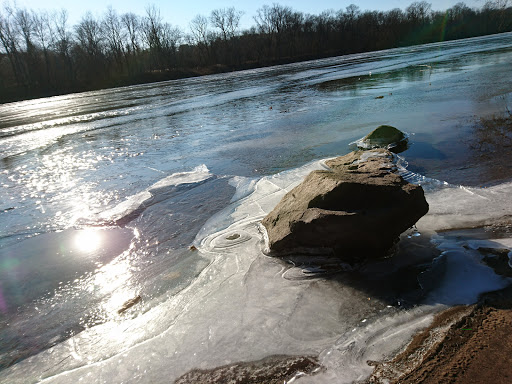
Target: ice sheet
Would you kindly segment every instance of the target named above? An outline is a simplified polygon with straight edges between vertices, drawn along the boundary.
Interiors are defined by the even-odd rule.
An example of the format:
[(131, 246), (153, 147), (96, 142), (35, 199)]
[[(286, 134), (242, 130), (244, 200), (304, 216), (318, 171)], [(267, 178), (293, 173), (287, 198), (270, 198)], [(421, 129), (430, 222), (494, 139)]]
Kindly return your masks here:
[(123, 224), (131, 219), (137, 213), (143, 210), (148, 206), (155, 203), (154, 199), (158, 196), (158, 191), (170, 187), (176, 187), (188, 184), (196, 184), (206, 180), (212, 176), (206, 165), (202, 164), (191, 171), (180, 172), (172, 174), (160, 180), (147, 189), (129, 197), (114, 207), (104, 211), (99, 214), (96, 220), (108, 222), (122, 223)]
[[(193, 368), (207, 369), (239, 361), (255, 360), (274, 354), (318, 355), (327, 370), (317, 376), (297, 378), (296, 382), (351, 382), (365, 377), (373, 371), (366, 360), (378, 360), (395, 352), (405, 344), (415, 332), (427, 326), (435, 313), (450, 304), (474, 302), (479, 293), (505, 286), (509, 281), (498, 277), (471, 254), (461, 250), (461, 244), (438, 243), (441, 250), (445, 248), (445, 273), (436, 281), (424, 305), (406, 311), (389, 305), (385, 298), (369, 297), (365, 290), (340, 280), (325, 278), (287, 279), (292, 265), (264, 255), (264, 238), (259, 222), (274, 207), (284, 194), (296, 185), (312, 170), (324, 168), (323, 162), (317, 161), (300, 168), (256, 180), (233, 179), (231, 184), (240, 187), (232, 203), (210, 219), (196, 237), (197, 257), (207, 259), (208, 266), (200, 272), (190, 285), (175, 296), (137, 316), (119, 319), (91, 328), (48, 350), (23, 361), (0, 373), (0, 382), (23, 383), (40, 380), (53, 383), (66, 383), (78, 381), (101, 382), (170, 382)], [(461, 222), (481, 223), (501, 216), (507, 209), (497, 211), (512, 187), (508, 184), (485, 190), (472, 190), (448, 187), (426, 194), (431, 210), (418, 227), (419, 231), (456, 227)], [(477, 219), (467, 210), (468, 205), (476, 213)]]

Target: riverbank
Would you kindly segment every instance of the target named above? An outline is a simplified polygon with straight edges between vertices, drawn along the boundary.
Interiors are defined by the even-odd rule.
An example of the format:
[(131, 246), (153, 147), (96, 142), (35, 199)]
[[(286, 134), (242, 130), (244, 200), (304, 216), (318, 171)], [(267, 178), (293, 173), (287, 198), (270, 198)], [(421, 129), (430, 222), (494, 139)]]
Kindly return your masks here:
[[(509, 383), (512, 378), (512, 336), (510, 329), (512, 322), (512, 285), (503, 289), (481, 295), (478, 303), (470, 306), (456, 306), (448, 309), (437, 315), (429, 327), (416, 335), (404, 350), (398, 354), (390, 361), (377, 363), (375, 370), (366, 383), (425, 383), (429, 384), (440, 383)], [(482, 261), (494, 270), (497, 274), (508, 278), (512, 277), (509, 258), (510, 250), (505, 248), (488, 248), (482, 247), (477, 250), (483, 257)], [(511, 222), (505, 220), (483, 230), (502, 238), (511, 236)]]
[(432, 325), (414, 338), (405, 351), (389, 362), (378, 364), (374, 373), (366, 383), (436, 383), (509, 383), (512, 379), (512, 335), (509, 330), (512, 323), (512, 287), (484, 295), (480, 303), (469, 307), (461, 306), (449, 309), (438, 315)]
[(147, 71), (131, 75), (126, 74), (112, 77), (107, 80), (99, 79), (93, 82), (85, 82), (71, 86), (62, 88), (58, 87), (53, 89), (41, 87), (21, 87), (13, 86), (0, 89), (0, 104), (57, 96), (61, 96), (69, 94), (103, 90), (124, 87), (157, 83), (168, 81), (177, 80), (249, 70), (308, 61), (336, 57), (341, 53), (337, 51), (324, 52), (324, 53), (269, 59), (262, 61), (248, 61), (235, 65), (218, 64), (192, 67), (181, 67)]

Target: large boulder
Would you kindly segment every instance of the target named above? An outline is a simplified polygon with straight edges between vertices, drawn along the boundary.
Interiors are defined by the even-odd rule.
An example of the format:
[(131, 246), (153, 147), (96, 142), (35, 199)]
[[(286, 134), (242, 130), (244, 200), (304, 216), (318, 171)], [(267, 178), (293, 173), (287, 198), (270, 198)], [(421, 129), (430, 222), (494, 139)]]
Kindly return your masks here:
[(271, 213), (266, 216), (262, 222), (267, 231), (270, 251), (276, 255), (304, 249), (315, 250), (321, 249), (345, 260), (353, 260), (386, 256), (398, 239), (400, 234), (412, 226), (424, 215), (428, 212), (428, 205), (421, 187), (407, 182), (398, 173), (393, 161), (394, 155), (386, 149), (377, 149), (369, 151), (358, 151), (326, 162), (330, 171), (315, 171), (309, 174), (302, 183), (286, 194)]

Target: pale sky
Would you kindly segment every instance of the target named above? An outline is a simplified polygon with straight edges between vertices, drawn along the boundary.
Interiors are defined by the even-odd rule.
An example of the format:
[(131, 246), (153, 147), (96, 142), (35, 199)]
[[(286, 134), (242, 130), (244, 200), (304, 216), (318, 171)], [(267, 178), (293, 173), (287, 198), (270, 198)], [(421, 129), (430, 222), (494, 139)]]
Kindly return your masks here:
[[(66, 9), (69, 14), (69, 20), (70, 26), (75, 25), (87, 11), (91, 11), (94, 16), (101, 17), (109, 5), (120, 14), (130, 12), (140, 15), (145, 15), (145, 10), (148, 5), (154, 5), (160, 10), (163, 20), (188, 32), (188, 26), (191, 20), (198, 14), (209, 16), (213, 9), (233, 7), (245, 12), (240, 24), (243, 30), (255, 25), (253, 18), (256, 14), (256, 10), (266, 4), (270, 6), (274, 3), (290, 7), (294, 10), (312, 14), (318, 14), (325, 10), (332, 9), (336, 10), (343, 9), (350, 4), (356, 4), (363, 10), (389, 10), (395, 8), (404, 9), (416, 0), (363, 0), (359, 1), (351, 0), (262, 0), (196, 0), (192, 1), (182, 0), (0, 0), (2, 4), (16, 1), (18, 7), (36, 10), (55, 10)], [(433, 10), (445, 10), (462, 0), (426, 0), (431, 3)], [(470, 7), (482, 7), (486, 0), (466, 0), (465, 3)]]

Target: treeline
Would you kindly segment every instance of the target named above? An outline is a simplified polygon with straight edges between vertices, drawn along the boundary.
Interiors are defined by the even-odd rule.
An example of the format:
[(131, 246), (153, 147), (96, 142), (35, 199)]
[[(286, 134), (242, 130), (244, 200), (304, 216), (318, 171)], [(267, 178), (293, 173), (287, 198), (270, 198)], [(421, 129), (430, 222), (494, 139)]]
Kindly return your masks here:
[(231, 8), (213, 10), (209, 16), (198, 15), (190, 23), (188, 33), (164, 21), (156, 7), (148, 6), (144, 16), (127, 13), (121, 15), (109, 7), (101, 18), (96, 18), (90, 13), (85, 14), (78, 24), (70, 27), (67, 12), (37, 12), (5, 4), (0, 11), (0, 102), (177, 78), (332, 56), (512, 31), (512, 7), (507, 0), (490, 0), (480, 9), (471, 9), (462, 2), (445, 11), (432, 11), (430, 2), (422, 1), (413, 3), (404, 10), (394, 9), (386, 12), (376, 11), (363, 11), (353, 4), (340, 11), (326, 11), (319, 15), (306, 14), (278, 4), (261, 7), (254, 18), (255, 25), (248, 30), (240, 30), (241, 11)]

